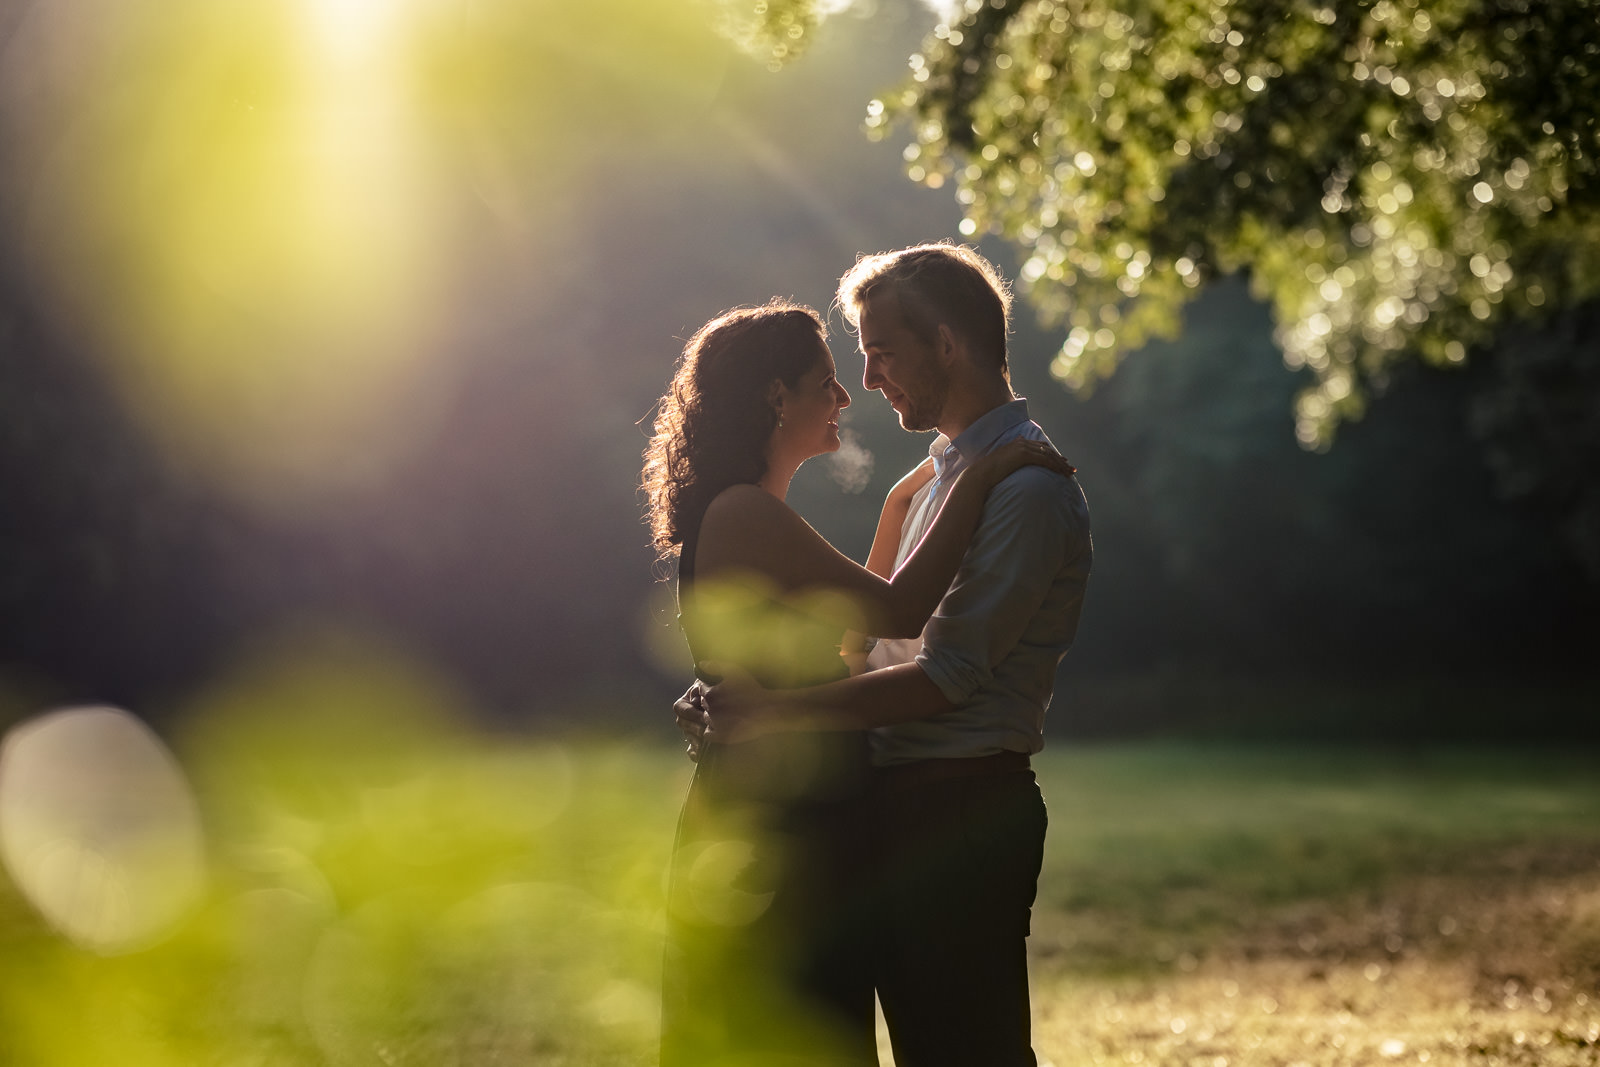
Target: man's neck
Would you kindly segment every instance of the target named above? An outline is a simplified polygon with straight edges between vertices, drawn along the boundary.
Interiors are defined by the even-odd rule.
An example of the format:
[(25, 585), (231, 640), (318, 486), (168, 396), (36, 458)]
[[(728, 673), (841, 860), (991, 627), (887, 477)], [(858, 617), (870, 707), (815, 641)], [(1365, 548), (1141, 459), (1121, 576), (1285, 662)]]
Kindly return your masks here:
[(1005, 380), (999, 377), (975, 383), (953, 382), (935, 428), (952, 441), (980, 418), (999, 407), (1016, 399)]

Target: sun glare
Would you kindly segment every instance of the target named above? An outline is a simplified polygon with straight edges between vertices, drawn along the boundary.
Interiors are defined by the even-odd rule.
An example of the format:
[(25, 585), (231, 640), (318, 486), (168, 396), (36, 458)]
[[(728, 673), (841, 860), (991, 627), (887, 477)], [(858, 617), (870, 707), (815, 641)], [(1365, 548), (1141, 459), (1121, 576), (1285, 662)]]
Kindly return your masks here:
[(393, 44), (393, 37), (404, 0), (303, 0), (313, 37), (327, 59), (341, 64), (366, 65), (383, 59), (385, 53)]
[(82, 330), (147, 426), (178, 460), (247, 502), (280, 511), (380, 478), (417, 445), (442, 394), (435, 331), (448, 296), (450, 251), (426, 133), (417, 117), (407, 46), (406, 0), (308, 0), (299, 8), (246, 0), (223, 11), (179, 0), (157, 12), (145, 2), (106, 32), (123, 47), (96, 51), (75, 26), (61, 25), (61, 47), (81, 62), (82, 82), (40, 103), (39, 126), (57, 131), (58, 148), (40, 156), (29, 251), (59, 318)]
[[(26, 197), (23, 256), (43, 310), (73, 343), (100, 360), (126, 405), (178, 467), (244, 504), (277, 516), (311, 515), (384, 483), (426, 449), (464, 372), (455, 326), (501, 310), (483, 277), (521, 286), (530, 243), (558, 248), (562, 197), (582, 193), (584, 169), (652, 155), (640, 138), (679, 146), (679, 132), (717, 93), (729, 55), (697, 8), (638, 0), (532, 9), (509, 0), (462, 4), (401, 0), (83, 0), (81, 4), (44, 6), (20, 28), (7, 54), (34, 56), (22, 149), (0, 165)], [(489, 198), (495, 215), (524, 225), (485, 224), (476, 207)]]

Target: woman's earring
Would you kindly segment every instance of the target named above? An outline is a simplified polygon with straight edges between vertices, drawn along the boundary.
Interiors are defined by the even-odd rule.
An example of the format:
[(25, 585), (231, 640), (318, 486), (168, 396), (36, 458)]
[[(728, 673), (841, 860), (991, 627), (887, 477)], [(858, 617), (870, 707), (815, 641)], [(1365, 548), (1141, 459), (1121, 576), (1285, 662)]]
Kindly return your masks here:
[(777, 427), (781, 429), (784, 425), (783, 416), (781, 410), (778, 412)]

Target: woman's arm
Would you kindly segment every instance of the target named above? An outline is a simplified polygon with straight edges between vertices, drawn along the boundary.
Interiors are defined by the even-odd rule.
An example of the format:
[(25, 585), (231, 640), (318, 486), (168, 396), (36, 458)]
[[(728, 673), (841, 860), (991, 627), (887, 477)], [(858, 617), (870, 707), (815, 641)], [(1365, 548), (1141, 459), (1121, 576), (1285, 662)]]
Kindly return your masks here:
[(935, 472), (932, 458), (924, 461), (898, 481), (886, 497), (866, 564), (866, 569), (887, 580), (892, 578), (903, 527), (915, 494), (933, 478)]
[[(924, 461), (897, 482), (886, 496), (865, 569), (886, 580), (892, 579), (903, 528), (914, 496), (935, 474), (931, 458)], [(867, 651), (865, 634), (854, 629), (846, 631), (841, 643), (841, 654), (853, 675), (865, 672)]]
[(702, 737), (731, 745), (776, 732), (811, 732), (867, 729), (931, 717), (955, 707), (917, 663), (904, 663), (814, 687), (768, 691), (737, 670), (730, 670), (725, 681), (702, 692)]
[[(888, 637), (916, 637), (950, 583), (979, 520), (987, 494), (995, 484), (1023, 465), (1043, 465), (1068, 475), (1075, 469), (1044, 443), (1018, 439), (978, 459), (958, 477), (931, 530), (889, 581), (846, 558), (777, 498), (752, 485), (734, 486), (720, 494), (706, 511), (697, 548), (697, 574), (702, 582), (721, 572), (753, 572), (792, 596), (796, 606), (838, 626)], [(806, 592), (834, 592), (845, 596), (802, 597)]]

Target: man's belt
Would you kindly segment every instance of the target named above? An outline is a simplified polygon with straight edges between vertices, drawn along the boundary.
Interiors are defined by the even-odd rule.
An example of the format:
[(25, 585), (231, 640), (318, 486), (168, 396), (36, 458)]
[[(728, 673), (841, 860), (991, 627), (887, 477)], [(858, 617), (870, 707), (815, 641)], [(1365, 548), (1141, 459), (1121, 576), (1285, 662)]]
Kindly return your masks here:
[(1029, 754), (1013, 751), (1005, 751), (982, 757), (925, 759), (875, 768), (873, 772), (874, 783), (879, 788), (895, 790), (961, 778), (995, 775), (1030, 770)]

